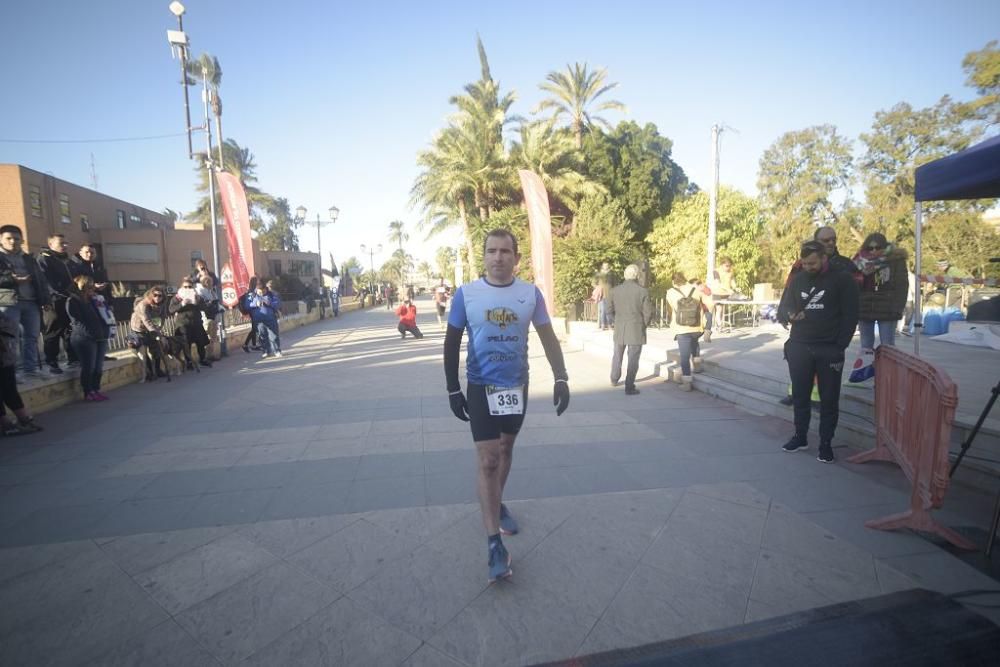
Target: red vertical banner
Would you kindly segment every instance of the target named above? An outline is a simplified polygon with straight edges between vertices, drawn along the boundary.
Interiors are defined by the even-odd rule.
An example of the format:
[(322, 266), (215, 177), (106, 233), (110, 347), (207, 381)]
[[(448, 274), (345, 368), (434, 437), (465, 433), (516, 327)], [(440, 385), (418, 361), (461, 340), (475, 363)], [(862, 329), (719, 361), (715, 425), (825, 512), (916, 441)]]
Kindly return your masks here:
[(248, 289), (250, 276), (254, 274), (254, 263), (252, 243), (250, 231), (250, 219), (245, 191), (237, 178), (227, 172), (221, 171), (216, 173), (225, 220), (226, 235), (235, 288), (238, 293), (242, 294)]
[(528, 170), (518, 170), (524, 194), (529, 222), (534, 281), (545, 299), (550, 317), (554, 314), (554, 273), (552, 251), (551, 222), (548, 198), (543, 182), (537, 174)]

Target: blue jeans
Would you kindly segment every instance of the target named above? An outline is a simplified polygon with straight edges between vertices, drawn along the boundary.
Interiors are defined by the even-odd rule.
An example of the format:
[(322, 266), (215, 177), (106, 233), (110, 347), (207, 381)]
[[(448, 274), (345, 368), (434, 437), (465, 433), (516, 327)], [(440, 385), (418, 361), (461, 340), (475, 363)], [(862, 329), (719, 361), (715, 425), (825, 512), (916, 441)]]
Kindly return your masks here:
[(25, 302), (12, 306), (0, 306), (0, 316), (10, 319), (20, 325), (18, 347), (20, 354), (23, 372), (37, 372), (39, 368), (38, 349), (38, 341), (41, 323), (40, 310), (35, 302)]
[(691, 360), (692, 356), (696, 357), (700, 355), (700, 348), (698, 339), (702, 336), (702, 331), (695, 333), (682, 333), (675, 336), (678, 345), (681, 367), (683, 376), (690, 377), (692, 374)]
[(77, 336), (71, 336), (70, 342), (78, 358), (80, 365), (80, 384), (84, 395), (100, 390), (104, 358), (108, 348), (108, 341), (104, 339), (96, 341), (89, 337)]
[(613, 323), (613, 318), (608, 314), (607, 303), (607, 299), (601, 299), (598, 303), (598, 320), (599, 328), (603, 329), (610, 328)]
[(881, 345), (894, 346), (896, 329), (898, 324), (898, 320), (883, 321), (869, 320), (859, 320), (860, 341), (862, 349), (874, 349), (875, 345), (875, 329), (876, 321), (878, 324), (879, 338)]
[(259, 320), (257, 324), (258, 338), (258, 343), (267, 354), (273, 354), (281, 352), (278, 320), (275, 318), (264, 318)]

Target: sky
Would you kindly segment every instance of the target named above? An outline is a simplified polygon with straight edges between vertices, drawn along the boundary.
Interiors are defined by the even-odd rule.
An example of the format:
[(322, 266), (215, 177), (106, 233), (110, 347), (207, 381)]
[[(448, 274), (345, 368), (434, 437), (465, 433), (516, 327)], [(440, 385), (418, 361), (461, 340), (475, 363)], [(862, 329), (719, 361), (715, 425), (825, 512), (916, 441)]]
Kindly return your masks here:
[[(403, 220), (412, 238), (406, 249), (431, 263), (436, 247), (456, 244), (454, 234), (425, 239), (420, 211), (409, 206), (409, 191), (418, 172), (415, 159), (453, 112), (447, 99), (480, 76), (475, 35), (482, 36), (494, 79), (518, 96), (513, 111), (527, 117), (543, 95), (538, 86), (547, 73), (577, 62), (607, 69), (609, 80), (619, 84), (610, 96), (626, 104), (628, 113), (607, 112), (608, 121), (652, 122), (674, 145), (673, 158), (703, 188), (711, 179), (710, 127), (722, 123), (720, 181), (753, 195), (760, 154), (784, 132), (830, 122), (851, 139), (870, 129), (875, 113), (903, 101), (923, 108), (945, 95), (971, 100), (961, 63), (963, 56), (1000, 37), (1000, 2), (994, 0), (839, 2), (564, 2), (343, 2), (187, 0), (184, 24), (194, 56), (208, 51), (222, 62), (223, 132), (254, 153), (261, 189), (307, 208), (311, 220), (334, 204), (341, 210), (337, 224), (322, 228), (324, 261), (332, 249), (339, 264), (352, 255), (369, 262), (358, 246), (384, 246), (375, 266), (388, 257), (388, 223)], [(90, 188), (92, 155), (100, 191), (151, 209), (193, 210), (197, 198), (195, 169), (183, 136), (124, 142), (21, 143), (25, 140), (58, 141), (145, 137), (183, 133), (184, 123), (178, 60), (172, 59), (165, 31), (177, 28), (167, 0), (34, 0), (0, 5), (1, 78), (6, 88), (0, 107), (0, 163), (17, 163)], [(315, 226), (298, 232), (303, 250), (316, 250)], [(200, 95), (193, 91), (192, 104), (200, 112)], [(204, 146), (204, 135), (195, 135), (195, 147)]]

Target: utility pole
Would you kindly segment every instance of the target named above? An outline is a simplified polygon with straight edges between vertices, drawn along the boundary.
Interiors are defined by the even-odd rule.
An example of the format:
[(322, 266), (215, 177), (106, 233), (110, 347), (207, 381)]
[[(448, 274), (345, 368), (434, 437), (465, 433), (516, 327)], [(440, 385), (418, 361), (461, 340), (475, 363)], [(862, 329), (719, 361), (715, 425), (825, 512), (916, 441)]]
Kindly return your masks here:
[(717, 124), (713, 124), (711, 129), (712, 145), (711, 149), (713, 174), (711, 187), (709, 193), (709, 210), (707, 252), (707, 274), (706, 278), (708, 283), (712, 281), (716, 260), (716, 237), (719, 176), (719, 135), (722, 128)]
[(98, 191), (98, 177), (96, 169), (95, 158), (93, 153), (91, 152), (90, 156), (91, 176), (91, 183), (93, 191)]
[[(213, 259), (213, 265), (218, 276), (221, 274), (215, 201), (215, 170), (212, 157), (212, 135), (209, 111), (211, 93), (208, 83), (207, 72), (203, 65), (203, 87), (204, 127), (206, 141), (205, 166), (208, 172), (210, 218)], [(224, 317), (220, 312), (216, 316), (221, 358), (227, 356), (227, 343), (225, 331)], [(221, 285), (215, 285), (216, 295), (220, 293)]]

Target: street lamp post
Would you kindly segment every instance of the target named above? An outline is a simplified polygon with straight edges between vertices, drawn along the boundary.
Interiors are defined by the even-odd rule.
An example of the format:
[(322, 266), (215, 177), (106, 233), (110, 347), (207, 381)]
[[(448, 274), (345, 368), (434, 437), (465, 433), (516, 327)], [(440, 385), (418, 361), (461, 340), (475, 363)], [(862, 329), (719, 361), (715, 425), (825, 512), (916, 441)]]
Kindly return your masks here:
[[(204, 158), (204, 165), (208, 172), (210, 225), (214, 267), (217, 273), (221, 273), (219, 258), (218, 235), (215, 202), (215, 185), (214, 180), (215, 168), (212, 158), (212, 137), (209, 113), (209, 106), (212, 94), (208, 86), (208, 76), (203, 66), (203, 92), (202, 97), (204, 112), (202, 127), (191, 127), (188, 118), (186, 127), (189, 145), (189, 157), (196, 157), (191, 150), (191, 130), (204, 130), (206, 138), (206, 152)], [(189, 110), (187, 74), (186, 70), (188, 39), (182, 28), (182, 17), (185, 12), (184, 5), (176, 0), (169, 5), (170, 11), (178, 18), (179, 31), (168, 31), (168, 40), (172, 48), (179, 49), (184, 71), (182, 82), (184, 89), (186, 116), (189, 118)], [(227, 345), (224, 320), (221, 314), (216, 316), (218, 325), (218, 333), (221, 357), (227, 356)], [(215, 285), (216, 290), (222, 289), (220, 285)]]
[[(360, 250), (363, 255), (366, 251), (370, 256), (370, 269), (372, 274), (374, 274), (374, 262), (373, 260), (374, 254), (383, 252), (381, 243), (374, 247), (368, 246), (361, 243)], [(374, 291), (374, 288), (373, 284), (369, 286), (371, 286)]]
[[(336, 223), (340, 211), (336, 206), (332, 206), (328, 209), (329, 217), (329, 221), (322, 221), (319, 213), (316, 214), (317, 244), (317, 250), (319, 258), (318, 264), (320, 299), (320, 318), (322, 319), (324, 315), (324, 300), (322, 295), (323, 281), (322, 266), (321, 227), (327, 224), (332, 224)], [(307, 210), (303, 205), (296, 208), (296, 220), (300, 223), (304, 223), (306, 218)]]

